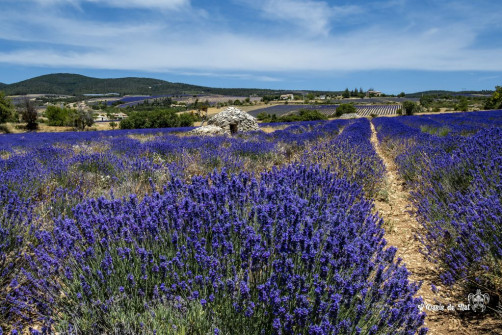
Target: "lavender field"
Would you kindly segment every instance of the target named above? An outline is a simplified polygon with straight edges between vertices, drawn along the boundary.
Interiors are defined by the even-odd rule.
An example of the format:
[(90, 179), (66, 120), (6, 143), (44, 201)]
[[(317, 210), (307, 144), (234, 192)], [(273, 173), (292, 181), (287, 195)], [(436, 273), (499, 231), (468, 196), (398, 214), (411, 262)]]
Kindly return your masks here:
[[(271, 115), (282, 116), (297, 112), (302, 109), (313, 110), (317, 110), (328, 117), (334, 117), (336, 114), (336, 110), (340, 105), (301, 105), (289, 104), (287, 105), (277, 105), (256, 109), (250, 112), (251, 115), (256, 116), (261, 113), (266, 113)], [(401, 108), (401, 104), (395, 104), (391, 105), (355, 105), (358, 115), (365, 117), (372, 115), (383, 116), (397, 115), (397, 111)]]
[[(396, 256), (397, 249), (386, 242), (384, 223), (373, 202), (385, 192), (385, 166), (370, 140), (373, 133), (368, 118), (352, 120), (317, 121), (267, 125), (277, 129), (272, 133), (254, 132), (232, 136), (197, 137), (188, 135), (189, 128), (0, 135), (0, 333), (67, 334), (427, 334), (426, 314), (420, 310), (420, 283), (412, 281), (405, 263)], [(372, 119), (379, 144), (399, 168), (399, 174), (406, 182), (421, 230), (417, 233), (425, 258), (439, 271), (438, 283), (489, 290), (495, 304), (502, 293), (502, 111), (381, 118)]]

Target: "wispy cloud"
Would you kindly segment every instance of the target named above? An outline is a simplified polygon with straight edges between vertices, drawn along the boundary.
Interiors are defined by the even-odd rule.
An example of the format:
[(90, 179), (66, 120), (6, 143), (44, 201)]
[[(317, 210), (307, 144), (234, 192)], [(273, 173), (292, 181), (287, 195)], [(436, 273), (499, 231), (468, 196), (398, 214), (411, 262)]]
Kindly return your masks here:
[(306, 32), (316, 35), (328, 35), (330, 31), (332, 20), (359, 12), (360, 8), (356, 6), (333, 6), (324, 1), (308, 0), (237, 0), (238, 2), (246, 4), (260, 11), (265, 19), (286, 22), (300, 27)]
[[(473, 19), (464, 7), (469, 5), (465, 1), (460, 9), (455, 9), (455, 20), (441, 19), (422, 20), (419, 9), (410, 17), (387, 18), (383, 16), (364, 25), (346, 27), (339, 24), (333, 33), (328, 33), (340, 17), (350, 17), (359, 8), (331, 6), (327, 1), (299, 0), (257, 0), (252, 4), (247, 0), (234, 0), (255, 8), (267, 19), (257, 18), (262, 24), (277, 25), (288, 28), (292, 24), (308, 32), (307, 34), (264, 34), (255, 32), (251, 22), (244, 22), (239, 29), (212, 22), (210, 16), (166, 15), (153, 11), (148, 23), (132, 14), (127, 20), (109, 20), (65, 10), (47, 11), (42, 16), (38, 10), (7, 8), (0, 23), (0, 63), (59, 68), (64, 67), (93, 69), (129, 70), (158, 72), (173, 71), (184, 74), (270, 81), (280, 80), (282, 74), (334, 71), (353, 71), (391, 69), (398, 70), (465, 71), (469, 70), (502, 71), (502, 48), (486, 44), (482, 51), (472, 47), (480, 32), (490, 31), (491, 27), (480, 20), (468, 25), (457, 19), (464, 14), (466, 23)], [(123, 0), (103, 0), (99, 6), (133, 6), (173, 8), (190, 5), (189, 0)], [(49, 4), (57, 2), (94, 3), (98, 0), (32, 0)], [(1, 39), (17, 42), (14, 47), (2, 47)], [(412, 20), (423, 24), (407, 25), (402, 24)], [(408, 6), (405, 0), (397, 0), (400, 6)]]
[[(50, 48), (24, 49), (0, 53), (0, 62), (29, 65), (78, 67), (91, 68), (154, 71), (165, 71), (187, 69), (202, 71), (268, 71), (272, 73), (291, 71), (368, 70), (377, 69), (456, 70), (487, 70), (502, 69), (501, 49), (493, 49), (480, 52), (468, 48), (469, 42), (468, 33), (451, 36), (445, 33), (450, 28), (446, 27), (435, 31), (411, 34), (372, 29), (363, 30), (341, 37), (332, 37), (327, 41), (304, 41), (299, 44), (292, 38), (273, 37), (268, 39), (233, 33), (181, 36), (166, 31), (142, 39), (124, 37), (116, 43), (110, 43), (108, 38), (96, 39), (88, 50), (76, 52), (66, 51), (56, 51)], [(383, 37), (367, 39), (372, 34)], [(77, 40), (81, 36), (77, 33), (72, 37)], [(71, 27), (69, 31), (78, 31)]]
[(96, 4), (100, 6), (106, 7), (125, 8), (147, 8), (170, 9), (177, 9), (185, 7), (190, 5), (190, 0), (20, 0), (23, 2), (34, 2), (46, 6), (51, 6), (55, 5), (68, 4), (76, 6), (83, 3), (91, 3)]

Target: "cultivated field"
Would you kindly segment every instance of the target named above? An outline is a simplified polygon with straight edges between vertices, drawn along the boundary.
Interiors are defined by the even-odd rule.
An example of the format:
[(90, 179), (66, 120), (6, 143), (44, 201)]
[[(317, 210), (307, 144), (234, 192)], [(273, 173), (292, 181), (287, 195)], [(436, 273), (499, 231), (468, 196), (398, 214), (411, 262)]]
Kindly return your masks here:
[[(133, 107), (145, 103), (152, 103), (159, 100), (170, 98), (180, 103), (192, 104), (197, 101), (201, 103), (208, 103), (211, 107), (219, 103), (223, 103), (234, 102), (235, 100), (244, 101), (249, 98), (250, 102), (257, 103), (262, 99), (258, 97), (232, 96), (222, 95), (189, 95), (185, 94), (183, 95), (165, 95), (143, 96), (127, 96), (118, 98), (108, 99), (106, 101), (107, 105), (110, 106), (119, 103), (116, 108), (122, 108)], [(96, 99), (97, 101), (101, 100)]]
[(19, 332), (77, 334), (427, 334), (500, 334), (502, 319), (502, 111), (493, 111), (384, 118), (261, 124), (266, 131), (229, 136), (199, 137), (187, 135), (188, 128), (180, 128), (95, 132), (33, 133), (0, 135), (0, 333)]
[[(297, 112), (302, 109), (313, 110), (317, 110), (328, 117), (334, 117), (337, 109), (340, 105), (302, 105), (288, 104), (286, 105), (282, 104), (280, 105), (268, 106), (250, 111), (249, 113), (255, 117), (261, 113), (266, 113), (271, 115), (282, 116)], [(364, 117), (372, 115), (383, 116), (397, 115), (397, 110), (402, 107), (398, 103), (393, 105), (355, 105), (358, 115)]]

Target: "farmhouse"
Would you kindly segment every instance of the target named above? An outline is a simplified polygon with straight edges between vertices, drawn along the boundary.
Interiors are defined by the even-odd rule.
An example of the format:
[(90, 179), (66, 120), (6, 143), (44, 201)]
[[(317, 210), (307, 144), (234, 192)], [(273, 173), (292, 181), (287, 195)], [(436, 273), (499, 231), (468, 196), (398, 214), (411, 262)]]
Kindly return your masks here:
[(121, 113), (117, 113), (113, 114), (114, 118), (118, 120), (121, 120), (128, 117), (128, 115), (124, 113), (120, 112)]
[(120, 112), (121, 113), (116, 113), (110, 114), (100, 113), (95, 116), (95, 120), (98, 122), (104, 122), (108, 121), (121, 120), (125, 118), (127, 118), (127, 114)]
[(366, 96), (369, 97), (374, 97), (374, 96), (378, 97), (382, 95), (382, 92), (373, 90), (369, 90), (368, 92), (367, 90)]
[(285, 95), (281, 95), (280, 98), (282, 100), (294, 100), (294, 95), (292, 94), (283, 94)]

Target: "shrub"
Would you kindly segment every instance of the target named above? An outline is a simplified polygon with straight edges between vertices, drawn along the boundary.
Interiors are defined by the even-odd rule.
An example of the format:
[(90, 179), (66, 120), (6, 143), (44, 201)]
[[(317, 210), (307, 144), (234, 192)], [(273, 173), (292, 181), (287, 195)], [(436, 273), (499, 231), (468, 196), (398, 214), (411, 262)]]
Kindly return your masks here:
[(502, 86), (496, 86), (495, 91), (492, 95), (486, 102), (484, 108), (487, 109), (502, 109)]
[(49, 106), (48, 106), (45, 112), (45, 115), (48, 119), (48, 125), (53, 126), (66, 126), (71, 124), (71, 115), (73, 111), (69, 109), (51, 105)]
[(405, 115), (412, 115), (418, 112), (419, 112), (420, 108), (419, 107), (415, 102), (410, 101), (406, 101), (401, 105), (403, 106), (402, 109), (403, 110)]
[(0, 124), (7, 122), (11, 117), (14, 111), (14, 108), (10, 99), (6, 97), (4, 93), (0, 90)]
[(55, 219), (53, 230), (37, 232), (37, 245), (32, 246), (31, 270), (44, 315), (49, 318), (56, 317), (55, 331), (77, 330), (82, 333), (122, 332), (201, 333), (281, 334), (333, 333), (354, 329), (362, 333), (385, 334), (407, 334), (418, 331), (425, 316), (417, 310), (420, 299), (412, 298), (419, 287), (408, 282), (406, 268), (393, 260), (396, 248), (385, 248), (380, 220), (373, 214), (371, 202), (364, 200), (359, 187), (316, 167), (290, 166), (261, 174), (259, 181), (244, 173), (232, 176), (225, 172), (194, 178), (187, 185), (175, 179), (165, 186), (163, 193), (154, 193), (140, 201), (133, 195), (121, 200), (100, 198), (86, 201), (74, 208), (74, 219)]
[(257, 120), (262, 121), (269, 119), (270, 119), (271, 116), (267, 113), (265, 112), (261, 112), (256, 116)]
[(128, 118), (121, 120), (120, 125), (120, 129), (133, 129), (156, 128), (187, 127), (192, 126), (195, 119), (195, 117), (189, 113), (185, 113), (178, 115), (175, 110), (155, 110), (153, 111), (139, 111), (130, 113)]
[(30, 99), (26, 98), (24, 101), (22, 111), (21, 113), (23, 121), (27, 123), (26, 128), (29, 130), (34, 130), (38, 128), (38, 125), (37, 120), (38, 116), (37, 112), (33, 103)]
[[(416, 132), (414, 128), (404, 125), (398, 118), (376, 120), (376, 126), (383, 126), (379, 134), (379, 140), (396, 145), (404, 145), (396, 159), (399, 172), (414, 191), (411, 199), (417, 211), (417, 217), (423, 228), (420, 232), (419, 238), (424, 247), (423, 251), (431, 262), (437, 264), (441, 280), (448, 285), (458, 283), (470, 291), (475, 287), (488, 291), (496, 299), (502, 297), (502, 234), (500, 228), (502, 213), (502, 199), (500, 189), (500, 174), (502, 163), (502, 132), (500, 128), (481, 129), (499, 123), (496, 118), (491, 117), (495, 112), (481, 113), (477, 120), (470, 114), (469, 125), (465, 125), (465, 114), (438, 115), (430, 118), (411, 118), (406, 120), (408, 124), (421, 128), (424, 133)], [(423, 124), (424, 122), (440, 124), (448, 121), (448, 127), (440, 127)], [(463, 123), (460, 127), (454, 121)]]
[(341, 105), (336, 108), (336, 116), (338, 117), (344, 114), (354, 113), (358, 112), (357, 111), (353, 104), (339, 104)]
[(25, 297), (19, 296), (19, 290), (18, 275), (23, 264), (23, 259), (21, 254), (23, 250), (23, 242), (26, 237), (31, 220), (31, 204), (19, 197), (17, 193), (13, 192), (3, 185), (0, 188), (0, 328), (2, 324), (14, 324), (15, 320), (21, 315), (20, 306), (26, 301)]
[(468, 98), (461, 96), (457, 104), (455, 106), (455, 110), (460, 111), (468, 111), (469, 103), (467, 99)]

